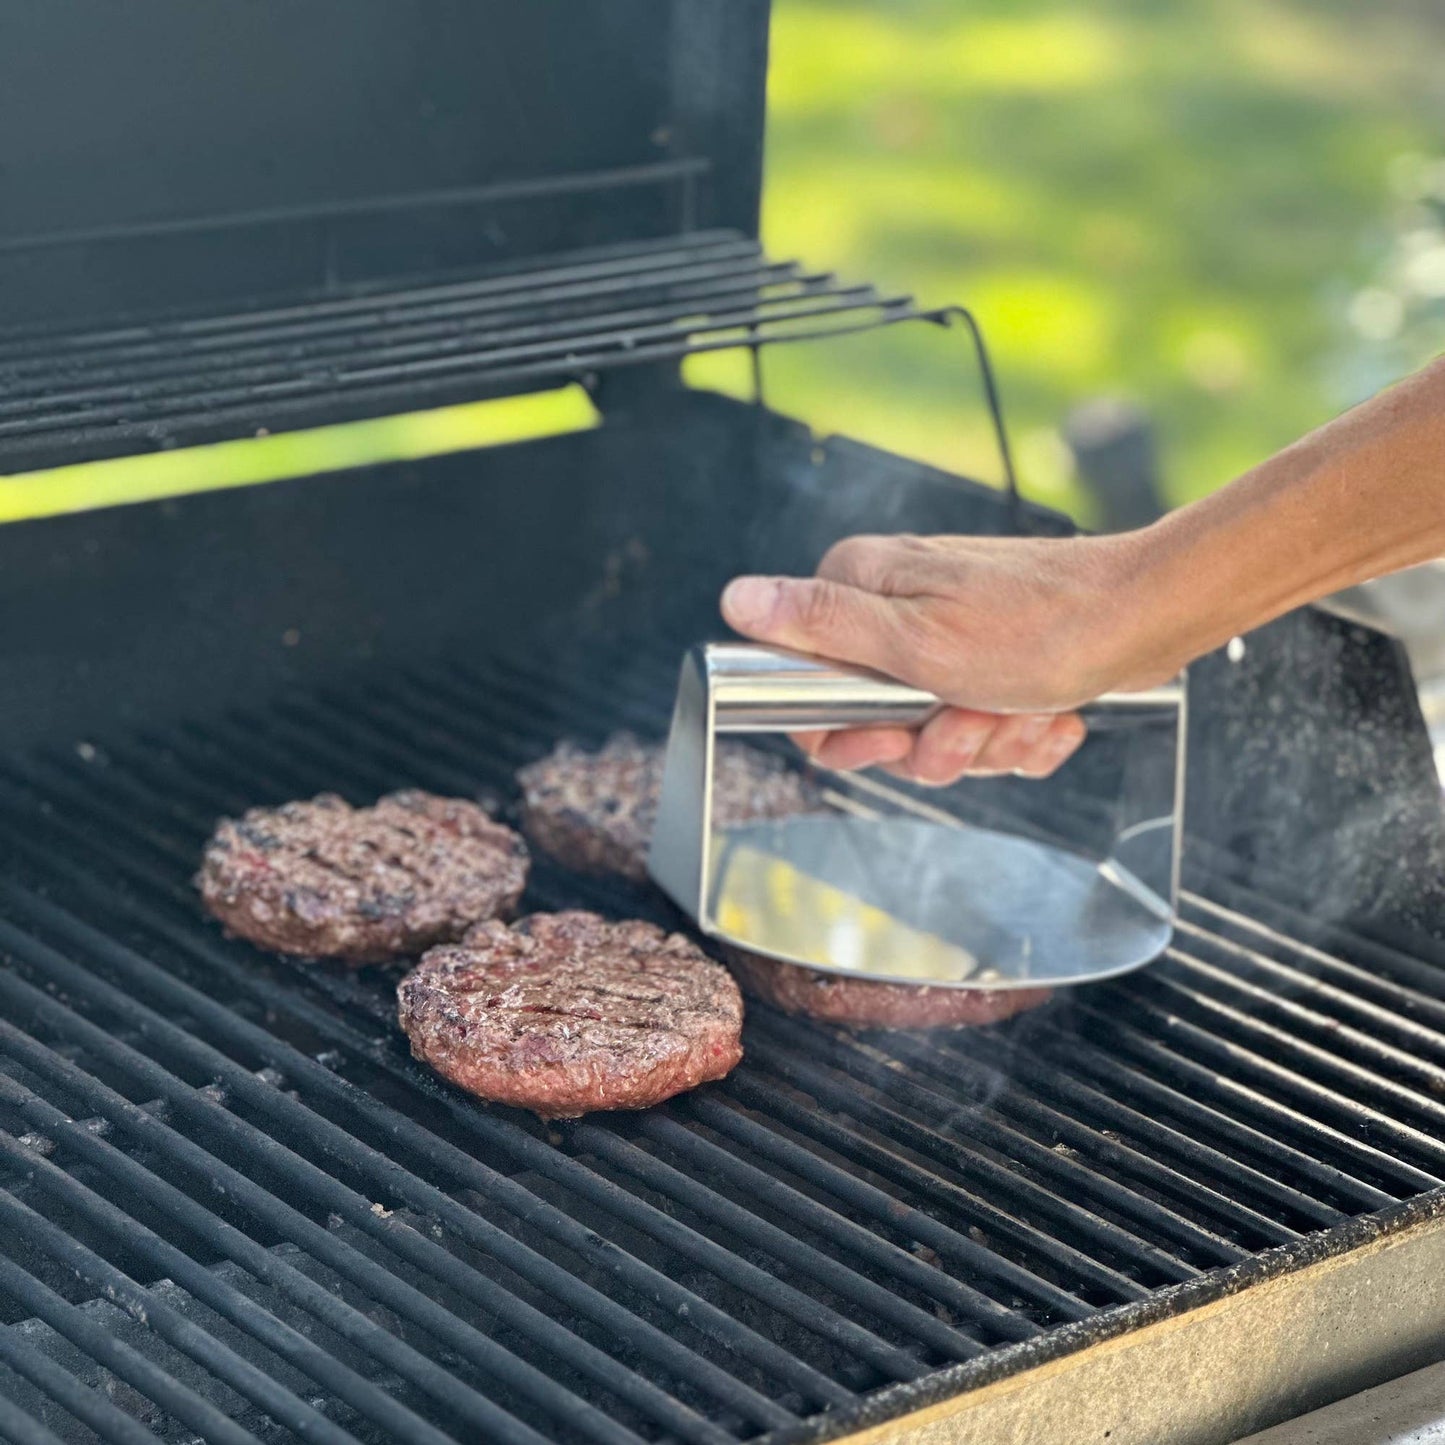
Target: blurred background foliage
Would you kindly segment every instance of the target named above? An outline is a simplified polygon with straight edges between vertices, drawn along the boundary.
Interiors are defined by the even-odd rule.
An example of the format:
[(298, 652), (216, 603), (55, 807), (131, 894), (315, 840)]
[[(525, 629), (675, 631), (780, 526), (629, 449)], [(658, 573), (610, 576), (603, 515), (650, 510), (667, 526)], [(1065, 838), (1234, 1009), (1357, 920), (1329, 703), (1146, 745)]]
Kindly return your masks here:
[[(1175, 504), (1209, 490), (1445, 347), (1445, 5), (1433, 0), (776, 0), (765, 225), (769, 246), (975, 309), (993, 350), (1027, 491), (1084, 513), (1059, 428), (1073, 406), (1103, 395), (1133, 399), (1154, 419), (1167, 498)], [(766, 359), (782, 407), (978, 476), (998, 473), (968, 377), (963, 337), (904, 331)]]
[[(1098, 397), (1124, 397), (1144, 407), (1157, 433), (1166, 498), (1174, 503), (1202, 494), (1441, 349), (1445, 326), (1445, 5), (1436, 0), (799, 0), (775, 0), (764, 234), (771, 249), (914, 292), (927, 302), (964, 301), (980, 316), (994, 353), (1026, 491), (1090, 519), (1060, 430), (1073, 408)], [(769, 400), (825, 431), (838, 429), (988, 480), (998, 474), (963, 333), (907, 328), (767, 355)], [(587, 421), (590, 410), (574, 392), (47, 473), (0, 486), (0, 519), (463, 447)], [(694, 383), (739, 389), (746, 373), (736, 357), (691, 363)]]

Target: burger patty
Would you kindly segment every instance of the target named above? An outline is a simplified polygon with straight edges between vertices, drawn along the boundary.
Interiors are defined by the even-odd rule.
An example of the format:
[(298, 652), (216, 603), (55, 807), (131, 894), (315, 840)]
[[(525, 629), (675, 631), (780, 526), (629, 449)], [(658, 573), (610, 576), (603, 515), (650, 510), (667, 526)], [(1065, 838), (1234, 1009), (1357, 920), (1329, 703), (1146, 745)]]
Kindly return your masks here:
[(415, 1055), (453, 1083), (485, 1099), (527, 1109), (543, 1117), (574, 1117), (593, 1110), (642, 1109), (728, 1073), (741, 1059), (742, 999), (729, 973), (684, 937), (642, 921), (611, 922), (585, 911), (530, 915), (511, 926), (495, 921), (479, 923), (459, 943), (432, 948), (398, 986), (399, 1019)]
[(197, 880), (206, 907), (231, 933), (282, 953), (344, 959), (355, 964), (383, 962), (414, 955), (435, 944), (459, 938), (473, 923), (513, 913), (525, 886), (530, 859), (519, 834), (495, 821), (476, 803), (409, 790), (382, 797), (374, 806), (357, 809), (332, 793), (278, 807), (249, 809), (241, 819), (222, 819), (206, 847)]
[[(647, 878), (647, 855), (661, 793), (665, 747), (644, 743), (630, 733), (618, 733), (595, 753), (564, 740), (549, 754), (519, 771), (522, 827), (532, 844), (569, 868), (589, 874), (615, 874), (643, 883)], [(813, 782), (771, 755), (733, 742), (717, 745), (713, 789), (714, 819), (724, 826), (812, 811), (821, 806), (821, 793)]]
[(730, 947), (726, 950), (729, 964), (747, 992), (783, 1011), (853, 1028), (925, 1029), (976, 1026), (997, 1022), (1045, 1003), (1052, 996), (1049, 989), (975, 989), (883, 982), (823, 972)]

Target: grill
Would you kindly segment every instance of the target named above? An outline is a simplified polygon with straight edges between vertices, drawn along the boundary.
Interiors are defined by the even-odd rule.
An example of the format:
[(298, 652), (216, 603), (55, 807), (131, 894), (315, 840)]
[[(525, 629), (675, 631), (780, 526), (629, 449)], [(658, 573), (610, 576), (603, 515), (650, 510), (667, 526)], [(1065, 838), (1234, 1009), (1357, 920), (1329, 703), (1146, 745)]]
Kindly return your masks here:
[[(288, 965), (222, 939), (199, 917), (188, 875), (216, 812), (339, 786), (359, 801), (398, 784), (496, 794), (538, 745), (539, 714), (593, 739), (617, 725), (660, 731), (672, 671), (664, 658), (619, 696), (607, 684), (618, 660), (604, 657), (559, 697), (555, 679), (513, 658), (373, 673), (282, 705), (6, 766), (0, 1110), (8, 1257), (0, 1271), (6, 1396), (63, 1435), (78, 1417), (105, 1439), (139, 1438), (119, 1408), (84, 1391), (73, 1350), (146, 1399), (145, 1425), (213, 1438), (444, 1439), (469, 1428), (506, 1441), (820, 1439), (1132, 1323), (1319, 1249), (1433, 1210), (1444, 1169), (1445, 1004), (1438, 965), (1344, 938), (1332, 953), (1292, 939), (1287, 914), (1235, 893), (1189, 896), (1177, 946), (1164, 965), (986, 1034), (846, 1036), (754, 1009), (745, 1065), (730, 1082), (641, 1116), (552, 1126), (470, 1104), (411, 1061), (394, 1025), (390, 976)], [(656, 897), (624, 885), (580, 882), (542, 867), (528, 902), (661, 917)]]
[[(1338, 618), (1299, 613), (1192, 676), (1186, 895), (1175, 947), (1161, 964), (983, 1032), (849, 1035), (752, 1008), (743, 1065), (726, 1081), (642, 1114), (549, 1125), (467, 1099), (411, 1060), (394, 1022), (393, 974), (292, 964), (223, 938), (201, 915), (190, 878), (217, 815), (331, 789), (359, 803), (406, 784), (512, 806), (515, 769), (566, 736), (597, 744), (618, 726), (661, 735), (681, 649), (713, 630), (716, 590), (734, 571), (806, 568), (833, 539), (857, 530), (1066, 531), (1066, 523), (1001, 492), (797, 424), (767, 408), (680, 387), (682, 356), (912, 322), (965, 323), (995, 423), (998, 399), (970, 316), (762, 256), (755, 232), (766, 6), (739, 0), (553, 7), (481, 4), (453, 13), (363, 1), (245, 6), (217, 57), (212, 13), (157, 0), (158, 33), (115, 35), (108, 5), (79, 5), (105, 46), (80, 46), (56, 8), (27, 21), (26, 47), (0, 47), (0, 94), (26, 98), (28, 124), (0, 127), (17, 203), (0, 211), (0, 277), (17, 303), (0, 345), (0, 451), (17, 466), (109, 455), (581, 379), (602, 413), (596, 428), (489, 450), (7, 527), (0, 544), (0, 1436), (17, 1441), (603, 1442), (1097, 1440), (1208, 1445), (1435, 1357), (1445, 1314), (1445, 846), (1427, 738), (1402, 658), (1386, 639)], [(678, 921), (654, 891), (538, 865), (526, 904)], [(33, 80), (38, 57), (69, 58), (123, 114), (78, 146)], [(289, 124), (302, 177), (248, 160), (272, 114)], [(158, 206), (148, 134), (183, 205)], [(94, 153), (129, 185), (106, 188), (77, 159)], [(266, 82), (265, 117), (237, 102)]]

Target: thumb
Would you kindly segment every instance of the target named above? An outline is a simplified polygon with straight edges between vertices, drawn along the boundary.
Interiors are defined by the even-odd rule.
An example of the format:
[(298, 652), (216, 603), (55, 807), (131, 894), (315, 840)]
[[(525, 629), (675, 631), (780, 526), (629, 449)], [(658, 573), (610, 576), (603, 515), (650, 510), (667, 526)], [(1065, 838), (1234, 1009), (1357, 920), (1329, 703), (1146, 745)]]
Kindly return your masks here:
[(748, 576), (734, 579), (721, 596), (723, 617), (736, 631), (756, 640), (869, 668), (906, 680), (918, 663), (906, 613), (916, 605), (911, 598), (888, 598), (827, 579), (804, 579)]

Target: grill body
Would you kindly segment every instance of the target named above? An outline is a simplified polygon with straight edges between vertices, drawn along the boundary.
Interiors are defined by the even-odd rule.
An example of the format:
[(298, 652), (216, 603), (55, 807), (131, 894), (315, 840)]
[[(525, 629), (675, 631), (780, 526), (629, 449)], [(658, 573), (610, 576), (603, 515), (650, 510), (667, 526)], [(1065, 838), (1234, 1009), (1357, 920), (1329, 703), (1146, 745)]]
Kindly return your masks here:
[[(1272, 820), (1194, 797), (1189, 900), (1178, 945), (1164, 964), (982, 1035), (847, 1037), (753, 1009), (746, 1062), (728, 1084), (639, 1117), (596, 1118), (556, 1129), (465, 1101), (408, 1059), (392, 1018), (391, 975), (286, 964), (224, 939), (200, 916), (188, 878), (215, 815), (332, 787), (360, 802), (405, 783), (510, 802), (514, 769), (565, 735), (596, 742), (618, 725), (661, 734), (681, 645), (711, 631), (716, 589), (739, 565), (797, 568), (848, 530), (1005, 529), (1011, 513), (999, 494), (721, 398), (678, 393), (661, 407), (619, 410), (597, 430), (494, 451), (19, 525), (0, 531), (7, 628), (0, 1002), (0, 1122), (7, 1224), (1, 1394), (65, 1438), (82, 1439), (66, 1390), (97, 1379), (156, 1430), (216, 1437), (212, 1409), (253, 1438), (303, 1438), (317, 1408), (351, 1440), (428, 1439), (481, 1428), (514, 1439), (824, 1439), (990, 1400), (989, 1386), (1096, 1359), (1104, 1341), (1146, 1347), (1169, 1321), (1207, 1318), (1252, 1285), (1311, 1291), (1272, 1319), (1304, 1327), (1352, 1270), (1417, 1247), (1425, 1280), (1444, 1164), (1436, 1079), (1445, 1077), (1445, 1010), (1437, 942), (1375, 892), (1371, 931), (1410, 931), (1408, 952), (1328, 919), (1302, 888), (1333, 847), (1292, 835), (1294, 877), (1242, 888), (1252, 830)], [(1382, 717), (1395, 654), (1381, 637), (1306, 613), (1195, 674), (1200, 722), (1191, 771), (1240, 793), (1268, 790), (1288, 733), (1334, 725), (1344, 748), (1359, 729), (1338, 704), (1352, 690)], [(1210, 1441), (1429, 1355), (1441, 1303), (1422, 1285), (1374, 1331), (1355, 1291), (1351, 1350), (1322, 1371), (1284, 1367), (1195, 1413), (1181, 1439)], [(527, 902), (672, 919), (654, 893), (569, 878), (542, 865)], [(1078, 1399), (1111, 1421), (1167, 1359), (1143, 1359), (1105, 1384), (1078, 1376)], [(1277, 686), (1280, 655), (1315, 659), (1321, 701)], [(1407, 781), (1416, 739), (1404, 731), (1399, 757), (1377, 752)], [(1271, 766), (1238, 777), (1242, 736)]]
[[(359, 802), (404, 784), (511, 803), (514, 771), (560, 738), (663, 731), (680, 650), (716, 632), (716, 592), (735, 571), (804, 569), (852, 531), (1011, 531), (1020, 514), (996, 491), (677, 383), (676, 360), (701, 347), (952, 315), (761, 257), (755, 239), (766, 7), (730, 0), (558, 11), (524, 4), (224, 6), (225, 42), (185, 4), (155, 6), (152, 32), (110, 36), (112, 6), (45, 7), (0, 45), (6, 185), (0, 273), (21, 308), (0, 337), (0, 450), (17, 466), (130, 451), (583, 378), (603, 415), (596, 429), (492, 450), (0, 528), (0, 1433), (17, 1440), (606, 1441), (837, 1440), (874, 1427), (919, 1439), (1037, 1439), (1086, 1419), (1101, 1439), (1211, 1443), (1432, 1357), (1445, 1316), (1437, 1220), (1445, 1171), (1445, 859), (1428, 746), (1402, 657), (1368, 629), (1303, 612), (1193, 672), (1184, 922), (1161, 965), (981, 1034), (848, 1036), (752, 1010), (744, 1065), (727, 1083), (645, 1114), (550, 1127), (460, 1097), (406, 1057), (385, 972), (294, 966), (224, 939), (201, 916), (189, 879), (216, 815), (331, 788)], [(674, 920), (656, 895), (539, 866), (527, 902)], [(36, 55), (75, 59), (109, 101), (87, 117), (49, 115)], [(266, 92), (295, 145), (268, 147), (252, 97)], [(1030, 510), (1032, 531), (1062, 533), (1061, 520)]]

